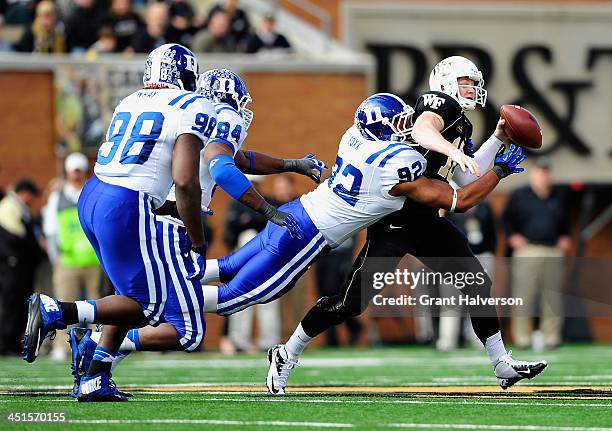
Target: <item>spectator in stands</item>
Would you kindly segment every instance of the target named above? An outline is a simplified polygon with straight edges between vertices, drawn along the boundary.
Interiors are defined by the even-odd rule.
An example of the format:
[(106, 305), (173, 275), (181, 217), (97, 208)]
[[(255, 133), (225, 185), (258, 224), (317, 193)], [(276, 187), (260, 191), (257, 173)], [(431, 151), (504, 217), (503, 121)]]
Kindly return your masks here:
[(264, 51), (285, 52), (291, 52), (292, 50), (291, 46), (285, 36), (277, 32), (275, 26), (275, 15), (270, 13), (265, 15), (263, 20), (260, 26), (255, 33), (249, 36), (246, 41), (244, 51), (247, 53), (256, 53)]
[(98, 32), (98, 38), (96, 42), (89, 47), (88, 54), (91, 55), (95, 55), (112, 53), (116, 52), (117, 46), (117, 39), (115, 34), (114, 34), (112, 26), (108, 24), (104, 24)]
[(169, 7), (168, 11), (169, 17), (169, 22), (166, 34), (167, 43), (179, 43), (190, 47), (191, 38), (197, 28), (202, 26), (201, 19), (197, 19), (191, 5), (186, 0), (169, 0), (168, 3)]
[(8, 0), (3, 2), (0, 1), (0, 5), (2, 5), (2, 14), (3, 14), (7, 24), (14, 25), (28, 25), (32, 23), (34, 16), (34, 11), (36, 6), (36, 2), (32, 0)]
[(4, 27), (4, 19), (2, 15), (0, 15), (0, 52), (9, 52), (13, 51), (13, 47), (11, 43), (8, 41), (4, 39), (3, 29)]
[[(51, 193), (43, 214), (43, 231), (47, 240), (47, 254), (54, 267), (53, 276), (54, 296), (70, 301), (74, 301), (86, 298), (96, 299), (100, 294), (100, 267), (94, 251), (81, 227), (77, 211), (77, 202), (82, 189), (88, 177), (89, 167), (89, 161), (83, 153), (71, 153), (65, 160), (64, 164), (66, 175), (65, 181), (58, 190)], [(53, 359), (61, 360), (65, 358), (69, 347), (65, 341), (56, 338), (52, 352)], [(80, 292), (83, 285), (85, 292), (85, 296)]]
[(68, 51), (73, 52), (85, 51), (97, 40), (98, 34), (104, 19), (104, 10), (101, 5), (97, 0), (75, 0), (75, 4), (68, 14), (66, 20), (66, 35)]
[(132, 0), (112, 0), (110, 12), (107, 17), (107, 21), (112, 27), (117, 40), (117, 52), (124, 52), (127, 48), (131, 46), (132, 41), (138, 30), (144, 26), (142, 21), (137, 13), (133, 9)]
[(538, 158), (530, 172), (530, 185), (512, 192), (503, 214), (504, 225), (509, 245), (513, 250), (512, 281), (513, 295), (524, 299), (524, 307), (513, 307), (512, 330), (514, 340), (519, 348), (527, 348), (532, 345), (533, 319), (537, 310), (537, 300), (539, 295), (540, 329), (543, 336), (543, 348), (554, 348), (560, 344), (562, 320), (563, 256), (571, 250), (570, 227), (564, 200), (560, 192), (552, 187), (550, 164), (548, 158)]
[(66, 53), (66, 40), (64, 26), (62, 22), (58, 20), (58, 15), (54, 3), (49, 0), (43, 0), (36, 6), (36, 15), (32, 24), (24, 33), (18, 43), (14, 47), (16, 51), (55, 54)]
[(168, 23), (168, 7), (163, 3), (158, 2), (150, 5), (146, 13), (145, 27), (141, 28), (136, 34), (131, 44), (132, 51), (139, 53), (148, 53), (167, 42), (165, 35)]
[(192, 49), (196, 52), (221, 53), (233, 53), (237, 51), (237, 46), (236, 39), (230, 33), (230, 23), (228, 15), (222, 11), (217, 11), (212, 16), (209, 21), (207, 28), (196, 33), (191, 42)]
[(26, 325), (27, 307), (27, 299), (33, 291), (35, 271), (42, 258), (43, 254), (35, 235), (35, 227), (31, 215), (31, 207), (34, 201), (39, 195), (39, 189), (32, 181), (25, 179), (16, 183), (14, 187), (0, 202), (0, 354), (20, 354), (22, 349), (21, 339)]
[(207, 27), (209, 26), (212, 19), (215, 14), (220, 11), (225, 12), (229, 20), (229, 33), (234, 41), (238, 44), (244, 41), (249, 34), (250, 26), (248, 16), (245, 11), (239, 8), (237, 4), (237, 0), (223, 0), (211, 8), (208, 14), (205, 25)]

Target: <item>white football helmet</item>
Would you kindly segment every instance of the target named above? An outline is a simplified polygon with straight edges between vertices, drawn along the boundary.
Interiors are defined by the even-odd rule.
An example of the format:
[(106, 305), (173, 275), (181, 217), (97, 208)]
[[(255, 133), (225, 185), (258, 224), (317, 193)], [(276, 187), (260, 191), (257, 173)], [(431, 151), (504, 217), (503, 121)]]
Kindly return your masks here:
[[(484, 88), (484, 81), (481, 73), (473, 62), (466, 58), (461, 56), (451, 56), (441, 61), (435, 66), (430, 75), (429, 82), (430, 90), (444, 92), (457, 100), (463, 110), (474, 110), (477, 104), (484, 106), (486, 102), (487, 92)], [(472, 87), (475, 91), (473, 100), (468, 98), (462, 97), (459, 91), (459, 87)], [(466, 77), (474, 81), (475, 85), (458, 85), (458, 78)]]

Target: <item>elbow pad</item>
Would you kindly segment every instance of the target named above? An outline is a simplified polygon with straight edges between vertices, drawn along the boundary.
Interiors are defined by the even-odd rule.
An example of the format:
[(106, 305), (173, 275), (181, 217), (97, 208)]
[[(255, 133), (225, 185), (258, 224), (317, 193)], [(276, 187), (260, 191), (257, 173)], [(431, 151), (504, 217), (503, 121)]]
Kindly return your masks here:
[(221, 154), (212, 158), (208, 164), (208, 168), (212, 178), (219, 186), (233, 198), (237, 200), (242, 196), (251, 185), (251, 184), (244, 174), (238, 169), (233, 158), (225, 154)]

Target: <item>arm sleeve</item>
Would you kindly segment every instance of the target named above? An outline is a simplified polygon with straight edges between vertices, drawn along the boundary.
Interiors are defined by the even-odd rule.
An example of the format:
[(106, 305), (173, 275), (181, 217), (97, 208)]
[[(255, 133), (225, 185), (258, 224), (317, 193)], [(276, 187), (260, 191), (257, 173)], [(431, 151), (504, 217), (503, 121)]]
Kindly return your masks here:
[(234, 199), (238, 200), (251, 186), (250, 182), (242, 172), (237, 167), (233, 158), (226, 154), (220, 154), (210, 159), (208, 166), (211, 176), (215, 182), (217, 184)]
[[(480, 168), (482, 174), (484, 174), (491, 166), (499, 149), (502, 144), (500, 140), (493, 135), (491, 135), (480, 147), (474, 154), (474, 159)], [(456, 183), (462, 186), (466, 185), (478, 179), (479, 178), (471, 174), (467, 169), (465, 173), (459, 169), (455, 169), (454, 179)]]

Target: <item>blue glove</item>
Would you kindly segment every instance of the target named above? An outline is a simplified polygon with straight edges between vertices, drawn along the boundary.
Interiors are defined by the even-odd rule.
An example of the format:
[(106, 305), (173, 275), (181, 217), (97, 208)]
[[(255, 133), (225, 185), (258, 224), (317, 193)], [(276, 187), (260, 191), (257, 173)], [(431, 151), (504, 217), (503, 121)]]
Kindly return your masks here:
[(288, 172), (295, 172), (307, 176), (317, 183), (320, 183), (322, 172), (324, 169), (328, 169), (328, 166), (322, 161), (315, 158), (315, 154), (311, 153), (301, 159), (285, 159), (283, 163), (283, 171)]
[(504, 178), (512, 174), (523, 172), (525, 169), (517, 166), (525, 160), (526, 156), (523, 152), (522, 147), (511, 144), (507, 152), (504, 152), (506, 146), (502, 145), (496, 156), (492, 170), (497, 174), (500, 179)]
[(468, 156), (472, 158), (473, 158), (475, 152), (473, 140), (470, 138), (468, 138), (465, 143), (463, 147), (463, 152)]
[(206, 242), (202, 249), (197, 250), (193, 248), (189, 251), (190, 256), (193, 262), (194, 270), (193, 272), (189, 272), (187, 276), (188, 280), (192, 281), (196, 280), (200, 280), (204, 277), (206, 266), (206, 258), (205, 256), (207, 248), (207, 244)]

